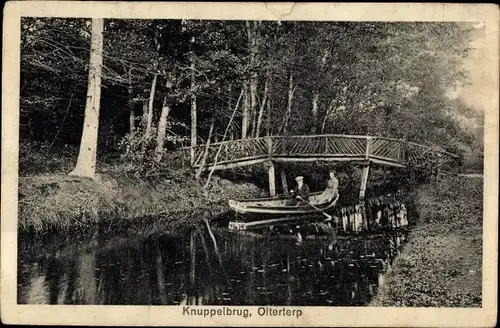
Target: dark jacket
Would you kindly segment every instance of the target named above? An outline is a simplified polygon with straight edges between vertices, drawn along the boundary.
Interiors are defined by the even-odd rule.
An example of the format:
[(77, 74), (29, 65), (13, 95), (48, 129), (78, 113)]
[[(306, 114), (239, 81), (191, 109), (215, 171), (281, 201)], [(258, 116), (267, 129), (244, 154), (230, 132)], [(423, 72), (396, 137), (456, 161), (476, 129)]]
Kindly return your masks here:
[(300, 196), (302, 199), (307, 200), (308, 200), (310, 191), (309, 192), (309, 188), (307, 184), (303, 183), (301, 188), (297, 190), (297, 196)]

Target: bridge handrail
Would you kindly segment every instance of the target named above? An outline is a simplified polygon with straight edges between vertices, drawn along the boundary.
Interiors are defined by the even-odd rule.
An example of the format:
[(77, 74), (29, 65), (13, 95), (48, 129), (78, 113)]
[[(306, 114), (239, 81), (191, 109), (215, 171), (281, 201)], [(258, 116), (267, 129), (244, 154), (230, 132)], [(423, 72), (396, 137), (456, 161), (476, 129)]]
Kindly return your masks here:
[[(244, 160), (247, 160), (264, 156), (272, 156), (275, 150), (273, 140), (284, 139), (289, 139), (292, 145), (294, 140), (315, 140), (314, 144), (322, 145), (324, 139), (332, 138), (358, 140), (365, 140), (367, 141), (357, 145), (346, 146), (351, 150), (344, 154), (340, 148), (337, 148), (337, 152), (330, 153), (326, 148), (317, 153), (303, 153), (309, 156), (322, 154), (327, 155), (346, 155), (365, 154), (366, 157), (379, 158), (407, 165), (411, 163), (418, 163), (423, 160), (417, 155), (422, 152), (420, 150), (424, 153), (429, 152), (436, 156), (440, 156), (445, 155), (444, 161), (447, 162), (455, 160), (460, 156), (449, 152), (436, 145), (424, 145), (405, 140), (385, 137), (362, 135), (324, 134), (318, 135), (295, 135), (293, 136), (281, 135), (266, 136), (255, 138), (228, 140), (220, 142), (215, 142), (210, 144), (210, 154), (219, 147), (224, 147), (233, 144), (237, 147), (251, 148), (260, 143), (260, 147), (268, 148), (268, 151), (261, 154), (259, 149), (254, 155), (245, 157)], [(194, 148), (197, 154), (195, 158), (199, 159), (207, 144), (200, 144), (193, 147), (183, 147), (179, 149), (185, 151)], [(377, 143), (376, 149), (372, 148), (376, 140), (384, 140), (390, 143)], [(241, 159), (237, 155), (229, 162), (236, 162)], [(361, 147), (365, 148), (370, 152), (362, 151)], [(275, 155), (279, 157), (281, 151), (278, 151)], [(372, 140), (371, 145), (367, 140)], [(394, 148), (393, 152), (388, 149)], [(263, 144), (263, 140), (268, 145)], [(221, 162), (227, 162), (228, 159)]]
[[(218, 146), (230, 143), (242, 141), (262, 140), (264, 139), (264, 140), (268, 138), (267, 136), (265, 137), (252, 138), (242, 139), (237, 139), (229, 140), (218, 142), (212, 142), (211, 141), (210, 146), (213, 146), (218, 145)], [(195, 146), (194, 147), (188, 146), (178, 148), (178, 150), (188, 150), (192, 148), (198, 149), (196, 148), (201, 148), (205, 147), (206, 143), (204, 144), (198, 144)], [(271, 136), (272, 138), (275, 136)]]
[[(443, 149), (439, 146), (435, 145), (436, 146), (424, 145), (413, 142), (405, 142), (409, 145), (410, 145), (421, 148), (425, 148), (432, 151), (433, 152), (437, 152), (442, 153), (447, 155), (458, 159), (460, 156), (457, 155), (447, 151)], [(439, 149), (433, 149), (433, 147), (439, 147)]]
[[(219, 142), (212, 142), (211, 145), (218, 145), (225, 144), (233, 142), (251, 140), (259, 140), (266, 139), (270, 137), (271, 139), (278, 138), (310, 138), (333, 137), (345, 138), (366, 139), (379, 139), (391, 141), (398, 142), (414, 146), (423, 148), (427, 148), (435, 152), (440, 152), (449, 155), (453, 157), (459, 157), (458, 155), (454, 154), (443, 149), (439, 146), (435, 145), (426, 145), (420, 144), (413, 142), (400, 139), (379, 136), (357, 135), (331, 134), (321, 134), (319, 135), (292, 135), (294, 136), (278, 135), (266, 136), (254, 138), (228, 140)], [(185, 146), (178, 149), (180, 150), (184, 150), (192, 148), (191, 146)], [(198, 144), (193, 148), (199, 148), (205, 146), (205, 144)], [(432, 147), (439, 147), (439, 149), (435, 149)]]
[[(355, 135), (335, 134), (321, 134), (319, 135), (294, 135), (290, 136), (282, 135), (273, 135), (269, 137), (274, 138), (314, 138), (329, 137), (333, 137), (350, 138), (363, 139), (374, 138), (374, 137), (362, 135)], [(268, 137), (263, 137), (266, 138)]]

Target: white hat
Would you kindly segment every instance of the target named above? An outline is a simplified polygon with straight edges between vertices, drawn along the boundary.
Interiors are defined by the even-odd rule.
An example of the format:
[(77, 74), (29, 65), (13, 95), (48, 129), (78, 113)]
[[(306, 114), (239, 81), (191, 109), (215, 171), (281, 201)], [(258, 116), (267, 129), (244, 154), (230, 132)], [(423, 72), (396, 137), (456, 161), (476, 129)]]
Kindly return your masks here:
[(297, 181), (302, 181), (303, 180), (303, 176), (298, 176), (294, 179)]

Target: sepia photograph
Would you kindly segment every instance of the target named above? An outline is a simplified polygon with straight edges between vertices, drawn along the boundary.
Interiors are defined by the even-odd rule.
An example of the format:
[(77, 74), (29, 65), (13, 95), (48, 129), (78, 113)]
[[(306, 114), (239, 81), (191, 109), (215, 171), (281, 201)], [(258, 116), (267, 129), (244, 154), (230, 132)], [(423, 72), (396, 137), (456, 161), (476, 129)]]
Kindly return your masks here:
[[(5, 257), (9, 255), (16, 272), (8, 271), (15, 306), (32, 306), (28, 315), (34, 316), (38, 305), (47, 312), (60, 305), (154, 306), (164, 325), (182, 322), (197, 326), (201, 320), (240, 320), (245, 325), (283, 320), (284, 324), (331, 325), (326, 318), (315, 322), (315, 312), (338, 308), (371, 309), (374, 314), (386, 309), (490, 309), (473, 326), (496, 324), (496, 268), (485, 269), (485, 243), (489, 243), (489, 265), (496, 267), (497, 214), (492, 212), (489, 235), (486, 230), (486, 208), (496, 209), (498, 169), (498, 117), (498, 71), (498, 20), (494, 21), (495, 43), (491, 44), (491, 27), (481, 19), (449, 20), (320, 19), (244, 16), (223, 18), (160, 14), (142, 17), (123, 15), (45, 14), (41, 11), (16, 17), (17, 61), (11, 68), (18, 94), (3, 95), (14, 103), (15, 136), (6, 146), (7, 125), (2, 125), (2, 160), (13, 156), (14, 166), (2, 168), (2, 192), (7, 181), (15, 182), (13, 202), (7, 202), (2, 193), (2, 281), (6, 275)], [(161, 308), (167, 309), (185, 321), (168, 321)], [(4, 227), (5, 219), (13, 220), (12, 231)], [(14, 246), (4, 247), (7, 231)], [(486, 178), (487, 160), (494, 162)], [(4, 212), (7, 203), (15, 214)], [(2, 117), (9, 107), (2, 104)], [(4, 179), (12, 171), (15, 179)], [(461, 324), (452, 318), (449, 325)]]

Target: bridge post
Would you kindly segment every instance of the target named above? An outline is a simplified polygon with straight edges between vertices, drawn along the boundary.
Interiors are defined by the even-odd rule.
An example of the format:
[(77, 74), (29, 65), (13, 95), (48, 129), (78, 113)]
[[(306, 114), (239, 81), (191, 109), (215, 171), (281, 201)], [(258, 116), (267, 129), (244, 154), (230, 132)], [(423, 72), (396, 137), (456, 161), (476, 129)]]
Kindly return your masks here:
[(287, 182), (286, 173), (284, 169), (281, 169), (280, 173), (282, 185), (283, 191), (284, 194), (288, 194), (288, 186)]
[(266, 139), (267, 145), (267, 147), (268, 157), (271, 158), (273, 154), (272, 155), (273, 145), (271, 136), (268, 135)]
[(370, 153), (371, 149), (372, 142), (372, 138), (373, 137), (369, 136), (368, 135), (367, 140), (365, 155), (365, 159), (368, 160), (369, 160)]
[(274, 163), (271, 161), (269, 161), (268, 164), (268, 170), (269, 188), (269, 192), (271, 197), (277, 196), (276, 195), (276, 189), (275, 174), (275, 170)]
[(360, 204), (359, 202), (360, 210), (361, 214), (363, 223), (363, 230), (367, 232), (369, 229), (369, 222), (368, 224), (369, 217), (365, 202), (363, 200)]
[(363, 167), (363, 168), (360, 191), (359, 196), (360, 201), (364, 201), (365, 195), (369, 174), (370, 165), (368, 163), (367, 165)]
[(359, 197), (360, 201), (364, 201), (365, 195), (369, 174), (370, 162), (369, 163), (370, 158), (370, 154), (372, 142), (372, 137), (367, 137), (367, 143), (366, 147), (365, 158), (367, 161), (367, 163), (363, 168), (361, 183)]

